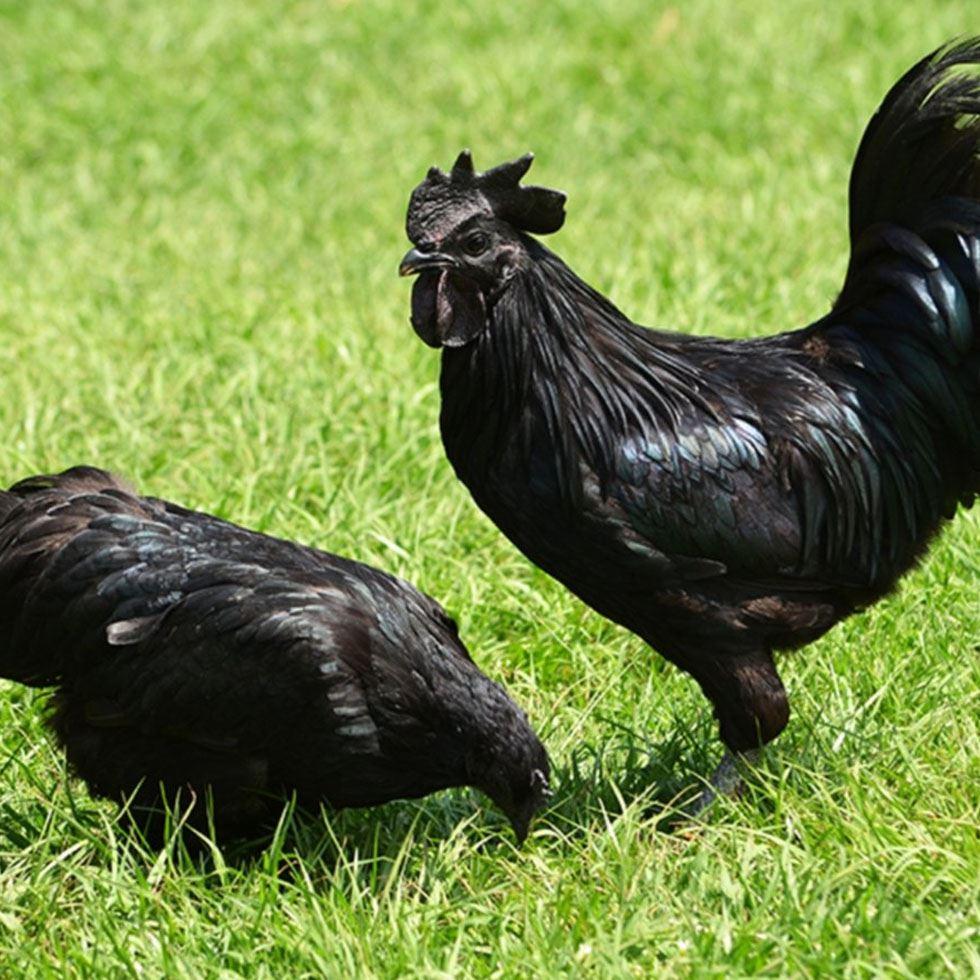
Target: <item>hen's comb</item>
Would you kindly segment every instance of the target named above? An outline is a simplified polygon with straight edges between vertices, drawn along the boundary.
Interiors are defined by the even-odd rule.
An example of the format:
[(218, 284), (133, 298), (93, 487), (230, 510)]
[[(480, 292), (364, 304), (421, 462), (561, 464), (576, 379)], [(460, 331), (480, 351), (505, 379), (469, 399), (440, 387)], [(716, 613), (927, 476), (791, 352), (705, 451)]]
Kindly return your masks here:
[(475, 171), (470, 150), (462, 150), (448, 174), (437, 167), (430, 167), (424, 182), (413, 191), (408, 214), (409, 237), (416, 239), (413, 230), (419, 233), (436, 218), (457, 210), (488, 211), (518, 230), (539, 234), (553, 233), (561, 227), (565, 218), (565, 193), (538, 186), (521, 186), (520, 181), (533, 163), (533, 153), (528, 153), (513, 161), (504, 163), (482, 173)]

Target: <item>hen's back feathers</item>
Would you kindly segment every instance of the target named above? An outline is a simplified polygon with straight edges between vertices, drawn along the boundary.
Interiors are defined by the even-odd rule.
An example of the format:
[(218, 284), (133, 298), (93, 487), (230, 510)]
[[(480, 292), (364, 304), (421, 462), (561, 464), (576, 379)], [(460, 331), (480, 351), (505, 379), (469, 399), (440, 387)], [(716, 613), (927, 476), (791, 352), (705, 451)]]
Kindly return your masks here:
[[(269, 633), (311, 630), (301, 614), (316, 600), (335, 605), (338, 615), (355, 613), (359, 604), (372, 604), (371, 611), (382, 618), (393, 613), (384, 606), (387, 599), (407, 602), (419, 620), (454, 637), (450, 622), (437, 605), (401, 581), (369, 567), (251, 531), (163, 501), (139, 497), (117, 477), (92, 468), (79, 467), (53, 477), (31, 477), (2, 494), (6, 507), (0, 534), (0, 673), (22, 682), (46, 685), (60, 682), (88, 657), (108, 647), (129, 646), (148, 639), (170, 619), (187, 616), (213, 637), (240, 627), (236, 615), (256, 625), (266, 605), (272, 620), (266, 627)], [(68, 622), (76, 634), (69, 645), (60, 638)], [(457, 639), (454, 653), (467, 656)]]

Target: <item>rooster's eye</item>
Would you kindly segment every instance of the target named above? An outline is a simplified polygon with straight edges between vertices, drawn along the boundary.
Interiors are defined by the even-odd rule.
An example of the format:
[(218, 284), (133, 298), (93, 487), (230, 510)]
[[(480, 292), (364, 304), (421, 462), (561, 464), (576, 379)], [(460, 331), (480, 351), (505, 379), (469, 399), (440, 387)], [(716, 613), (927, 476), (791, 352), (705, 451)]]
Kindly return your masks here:
[(488, 236), (481, 232), (476, 232), (467, 236), (462, 243), (463, 250), (468, 254), (472, 256), (477, 256), (483, 253), (487, 248), (489, 244)]

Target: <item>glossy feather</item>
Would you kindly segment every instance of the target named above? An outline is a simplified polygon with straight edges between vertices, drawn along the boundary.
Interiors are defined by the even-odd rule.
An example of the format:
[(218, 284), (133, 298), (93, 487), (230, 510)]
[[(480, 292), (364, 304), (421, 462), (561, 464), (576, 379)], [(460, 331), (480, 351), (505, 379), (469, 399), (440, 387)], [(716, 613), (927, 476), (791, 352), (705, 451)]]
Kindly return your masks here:
[(56, 476), (26, 479), (0, 495), (0, 674), (23, 683), (56, 687), (52, 724), (75, 770), (97, 794), (150, 806), (182, 789), (212, 794), (218, 827), (247, 830), (277, 810), (284, 793), (295, 792), (302, 802), (358, 807), (461, 785), (476, 785), (495, 798), (520, 825), (541, 802), (540, 785), (547, 775), (547, 757), (519, 708), (475, 667), (451, 620), (436, 602), (391, 575), (340, 557), (256, 533), (167, 502), (137, 495), (109, 473), (80, 467)]

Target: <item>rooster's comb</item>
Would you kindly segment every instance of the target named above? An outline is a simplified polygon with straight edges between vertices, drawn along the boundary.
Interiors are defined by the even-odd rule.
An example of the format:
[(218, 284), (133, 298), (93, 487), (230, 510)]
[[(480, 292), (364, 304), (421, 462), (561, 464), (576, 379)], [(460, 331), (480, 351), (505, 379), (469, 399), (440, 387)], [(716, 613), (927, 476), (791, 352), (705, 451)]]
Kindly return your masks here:
[(412, 193), (407, 216), (407, 235), (415, 243), (442, 237), (463, 220), (477, 213), (491, 214), (518, 230), (539, 234), (555, 233), (562, 225), (565, 217), (564, 205), (566, 197), (562, 192), (538, 186), (521, 186), (520, 181), (534, 161), (532, 152), (481, 173), (475, 171), (470, 150), (462, 150), (448, 174), (436, 167), (430, 168), (425, 179)]

